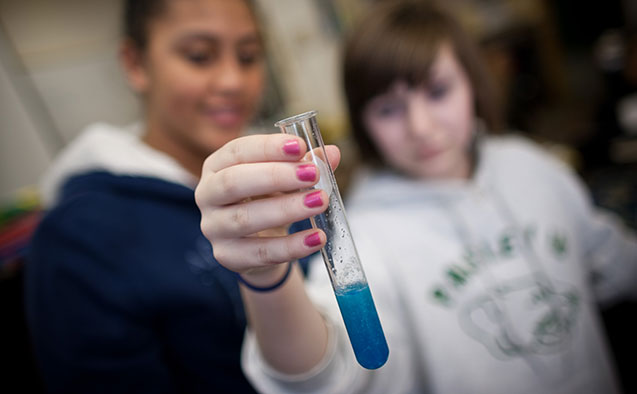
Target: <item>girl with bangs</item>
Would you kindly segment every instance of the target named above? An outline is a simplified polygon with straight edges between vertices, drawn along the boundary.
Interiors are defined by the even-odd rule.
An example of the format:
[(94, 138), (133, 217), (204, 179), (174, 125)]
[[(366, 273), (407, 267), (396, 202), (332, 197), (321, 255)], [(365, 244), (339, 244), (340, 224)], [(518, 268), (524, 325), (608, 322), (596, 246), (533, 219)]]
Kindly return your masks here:
[[(243, 350), (243, 366), (249, 379), (264, 393), (618, 393), (619, 389), (598, 313), (598, 303), (608, 304), (622, 297), (636, 297), (637, 240), (613, 218), (596, 210), (573, 172), (532, 142), (513, 134), (494, 136), (501, 128), (488, 80), (474, 46), (451, 15), (432, 2), (407, 0), (380, 2), (349, 37), (345, 54), (344, 81), (353, 134), (365, 165), (355, 178), (347, 199), (347, 215), (390, 349), (388, 362), (376, 370), (366, 370), (357, 365), (321, 258), (314, 261), (306, 284), (295, 266), (288, 277), (286, 264), (321, 249), (326, 235), (316, 228), (280, 237), (253, 237), (252, 233), (312, 216), (326, 209), (328, 195), (323, 191), (318, 205), (315, 194), (298, 190), (317, 181), (299, 176), (306, 145), (290, 135), (254, 136), (234, 142), (208, 157), (197, 193), (204, 233), (211, 240), (220, 262), (252, 285), (241, 289), (248, 312), (249, 328)], [(243, 217), (242, 226), (228, 226), (222, 217)], [(327, 150), (333, 165), (339, 161), (339, 151), (333, 146)], [(271, 194), (255, 203), (244, 198)]]

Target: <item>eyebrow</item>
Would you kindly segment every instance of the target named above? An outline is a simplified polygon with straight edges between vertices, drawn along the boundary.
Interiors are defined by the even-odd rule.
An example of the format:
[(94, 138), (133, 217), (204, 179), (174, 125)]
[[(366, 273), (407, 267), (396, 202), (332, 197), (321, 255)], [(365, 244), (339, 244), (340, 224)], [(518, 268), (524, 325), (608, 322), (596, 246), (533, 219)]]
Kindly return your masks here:
[[(193, 40), (197, 41), (216, 42), (220, 41), (218, 35), (205, 32), (196, 32), (194, 33), (186, 33), (181, 36), (177, 38), (176, 42), (181, 43)], [(261, 40), (258, 33), (249, 33), (238, 40), (237, 44), (242, 45), (257, 44), (261, 44)]]

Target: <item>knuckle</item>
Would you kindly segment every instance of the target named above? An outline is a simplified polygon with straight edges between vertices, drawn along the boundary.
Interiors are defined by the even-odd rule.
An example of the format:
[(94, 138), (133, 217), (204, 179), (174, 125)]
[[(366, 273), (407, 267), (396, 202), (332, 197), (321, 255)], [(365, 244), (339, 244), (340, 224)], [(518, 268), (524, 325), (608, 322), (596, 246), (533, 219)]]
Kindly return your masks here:
[(212, 155), (207, 156), (203, 163), (202, 168), (202, 174), (205, 174), (209, 172), (212, 165), (212, 158), (214, 154), (210, 154)]
[(204, 206), (205, 202), (205, 191), (201, 181), (195, 189), (194, 193), (194, 197), (196, 205), (201, 209)]
[(268, 170), (269, 182), (277, 189), (280, 184), (280, 182), (277, 170), (277, 166), (275, 165), (271, 165)]
[(220, 239), (213, 242), (211, 242), (214, 256), (218, 263), (231, 270), (235, 271), (241, 263), (243, 259), (242, 254), (238, 252), (241, 248), (241, 243), (234, 240)]
[(229, 260), (229, 257), (232, 256), (232, 253), (228, 252), (227, 248), (226, 248), (224, 243), (220, 242), (215, 242), (217, 243), (213, 243), (213, 255), (215, 259), (218, 262), (223, 265), (227, 264)]
[(234, 207), (231, 215), (230, 222), (235, 232), (238, 232), (245, 228), (249, 225), (250, 221), (250, 216), (248, 207), (244, 205), (239, 205)]
[(283, 173), (281, 170), (281, 166), (277, 164), (274, 164), (270, 166), (268, 173), (269, 182), (272, 186), (274, 190), (283, 190), (285, 187), (285, 181), (283, 177)]
[(291, 259), (295, 257), (296, 255), (294, 246), (293, 242), (289, 241), (288, 240), (285, 244), (286, 251), (288, 255)]
[(263, 153), (264, 157), (268, 157), (275, 158), (280, 157), (283, 153), (282, 148), (281, 148), (284, 141), (294, 138), (294, 137), (289, 135), (276, 133), (276, 134), (269, 135), (264, 137), (263, 149)]
[(201, 220), (200, 223), (200, 228), (203, 235), (211, 242), (212, 242), (215, 237), (215, 231), (214, 233), (213, 228), (211, 225), (211, 221), (204, 215)]
[(242, 139), (236, 140), (238, 139), (236, 139), (231, 141), (227, 144), (227, 146), (229, 150), (229, 154), (235, 161), (236, 162), (240, 162), (242, 157), (242, 153), (243, 151), (241, 148), (242, 144), (238, 142), (242, 141)]
[(234, 196), (237, 190), (237, 186), (235, 181), (228, 171), (223, 171), (218, 174), (218, 183), (222, 189), (224, 195)]
[[(295, 204), (295, 200), (299, 200), (292, 195), (286, 195), (279, 198), (276, 203), (276, 207), (278, 215), (282, 218), (285, 217), (291, 217), (292, 215), (297, 216), (295, 215), (297, 208), (297, 204)], [(302, 201), (301, 204), (302, 206)]]
[(261, 244), (257, 247), (256, 254), (257, 261), (263, 264), (271, 263), (270, 258), (270, 254), (269, 249), (263, 244)]
[(219, 207), (214, 209), (207, 209), (202, 212), (200, 224), (201, 231), (208, 240), (212, 242), (220, 239), (227, 238), (226, 236), (228, 232), (227, 225), (227, 221), (224, 221), (224, 216)]
[(276, 157), (276, 155), (274, 154), (270, 154), (270, 152), (275, 152), (275, 146), (279, 146), (278, 140), (277, 140), (273, 138), (268, 138), (266, 137), (265, 141), (266, 142), (262, 144), (262, 154), (264, 158), (272, 157)]

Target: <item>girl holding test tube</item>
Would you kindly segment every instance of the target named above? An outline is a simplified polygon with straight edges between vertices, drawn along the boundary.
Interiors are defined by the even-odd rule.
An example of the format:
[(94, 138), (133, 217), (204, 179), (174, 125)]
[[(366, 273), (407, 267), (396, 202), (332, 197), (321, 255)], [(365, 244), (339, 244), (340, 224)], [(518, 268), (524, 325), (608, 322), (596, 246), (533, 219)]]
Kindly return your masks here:
[(44, 175), (41, 195), (47, 211), (31, 243), (29, 261), (25, 268), (25, 310), (37, 362), (47, 393), (212, 393), (255, 394), (255, 390), (246, 379), (238, 362), (246, 321), (235, 275), (218, 266), (200, 229), (200, 212), (194, 201), (194, 192), (205, 157), (231, 140), (239, 137), (252, 128), (259, 109), (266, 80), (266, 58), (256, 11), (251, 0), (121, 0), (123, 33), (119, 51), (122, 69), (132, 91), (138, 95), (141, 108), (139, 121), (132, 128), (103, 123), (92, 124), (65, 148)]
[[(213, 244), (216, 258), (250, 285), (241, 287), (249, 323), (242, 359), (245, 372), (259, 390), (268, 393), (619, 393), (596, 302), (607, 304), (621, 297), (637, 297), (637, 240), (614, 219), (597, 211), (572, 171), (523, 137), (484, 135), (499, 127), (475, 48), (450, 14), (427, 0), (380, 1), (350, 36), (345, 52), (344, 79), (354, 137), (367, 167), (356, 178), (348, 199), (347, 216), (389, 348), (389, 359), (382, 367), (372, 370), (359, 367), (320, 259), (311, 267), (307, 284), (291, 262), (324, 248), (327, 234), (316, 228), (287, 235), (260, 237), (254, 234), (317, 215), (328, 208), (329, 191), (308, 190), (325, 174), (306, 158), (306, 141), (287, 134), (252, 136), (233, 141), (207, 158), (196, 194), (202, 214), (202, 230)], [(325, 153), (333, 169), (339, 160), (339, 149), (328, 146)]]

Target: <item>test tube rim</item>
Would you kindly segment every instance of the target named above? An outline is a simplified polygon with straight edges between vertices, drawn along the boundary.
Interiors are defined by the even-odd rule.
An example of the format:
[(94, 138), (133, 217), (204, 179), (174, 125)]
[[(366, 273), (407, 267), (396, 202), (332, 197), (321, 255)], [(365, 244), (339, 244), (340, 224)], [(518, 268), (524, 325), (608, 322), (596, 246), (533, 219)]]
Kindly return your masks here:
[(311, 110), (306, 112), (299, 114), (277, 121), (274, 126), (279, 128), (288, 126), (292, 124), (300, 122), (315, 116), (319, 113), (315, 110)]

